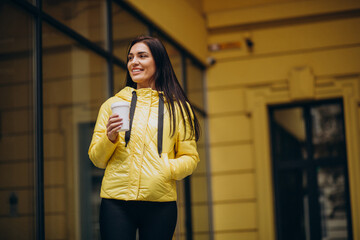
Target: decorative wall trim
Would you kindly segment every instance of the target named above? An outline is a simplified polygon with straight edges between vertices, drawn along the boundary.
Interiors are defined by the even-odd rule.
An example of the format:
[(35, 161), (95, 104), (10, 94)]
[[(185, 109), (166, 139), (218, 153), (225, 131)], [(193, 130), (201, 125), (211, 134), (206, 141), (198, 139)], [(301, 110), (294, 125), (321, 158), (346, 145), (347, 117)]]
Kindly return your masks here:
[[(246, 97), (246, 108), (248, 112), (252, 113), (252, 133), (254, 145), (253, 149), (254, 153), (257, 208), (257, 221), (259, 240), (276, 240), (275, 224), (273, 178), (272, 175), (270, 141), (270, 134), (268, 114), (268, 106), (271, 105), (289, 103), (293, 102), (288, 90), (280, 91), (273, 91), (270, 86), (264, 86), (262, 87), (245, 89)], [(350, 76), (341, 76), (315, 79), (314, 89), (315, 93), (311, 100), (316, 100), (336, 98), (342, 98), (344, 106), (344, 113), (348, 162), (350, 192), (353, 232), (353, 239), (360, 239), (360, 156), (360, 132), (359, 109), (358, 105), (360, 93), (360, 75), (354, 75)]]

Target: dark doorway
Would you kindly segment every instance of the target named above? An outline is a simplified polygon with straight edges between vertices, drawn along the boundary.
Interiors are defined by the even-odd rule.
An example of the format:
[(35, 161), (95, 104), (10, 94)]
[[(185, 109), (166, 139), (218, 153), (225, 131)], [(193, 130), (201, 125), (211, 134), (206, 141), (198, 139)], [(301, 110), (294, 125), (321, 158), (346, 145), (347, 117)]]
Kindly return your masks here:
[(331, 100), (269, 107), (272, 147), (272, 155), (275, 197), (276, 224), (277, 230), (277, 239), (282, 240), (352, 240), (351, 212), (350, 207), (345, 134), (343, 107), (341, 99)]

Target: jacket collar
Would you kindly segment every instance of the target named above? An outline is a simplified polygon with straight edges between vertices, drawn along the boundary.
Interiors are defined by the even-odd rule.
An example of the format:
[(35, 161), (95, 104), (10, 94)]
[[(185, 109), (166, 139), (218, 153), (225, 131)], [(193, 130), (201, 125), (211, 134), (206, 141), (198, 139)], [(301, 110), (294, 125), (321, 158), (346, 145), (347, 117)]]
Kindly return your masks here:
[[(142, 97), (150, 96), (152, 97), (156, 97), (156, 99), (158, 99), (159, 93), (164, 93), (161, 91), (157, 91), (150, 88), (147, 88), (135, 89), (131, 87), (126, 87), (116, 94), (114, 95), (128, 102), (131, 102), (132, 94), (133, 91), (136, 91), (137, 96), (141, 98)], [(166, 100), (164, 96), (164, 100), (166, 103)]]

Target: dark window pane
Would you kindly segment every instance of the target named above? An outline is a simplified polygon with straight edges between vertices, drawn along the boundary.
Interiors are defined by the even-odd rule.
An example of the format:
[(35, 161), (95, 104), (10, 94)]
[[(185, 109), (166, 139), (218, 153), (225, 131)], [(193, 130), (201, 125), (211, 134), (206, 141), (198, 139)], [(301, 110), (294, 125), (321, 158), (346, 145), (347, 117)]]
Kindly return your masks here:
[(342, 114), (342, 110), (340, 104), (330, 104), (322, 106), (314, 107), (311, 110), (313, 134), (312, 135), (312, 139), (314, 146), (314, 159), (333, 157), (337, 157), (344, 156), (345, 151), (343, 121)]
[(106, 31), (106, 19), (105, 15), (106, 11), (106, 1), (96, 0), (79, 0), (65, 1), (43, 0), (43, 7), (44, 11), (65, 25), (74, 30), (85, 37), (101, 46), (101, 47), (105, 47)]
[(203, 70), (192, 62), (191, 60), (187, 59), (186, 64), (187, 76), (186, 78), (187, 82), (186, 87), (187, 85), (187, 92), (190, 102), (195, 105), (201, 109), (205, 109), (204, 102), (204, 95), (203, 74)]
[(183, 84), (183, 73), (182, 60), (182, 56), (179, 50), (172, 44), (161, 36), (161, 34), (155, 32), (154, 34), (154, 38), (155, 37), (161, 40), (161, 41), (165, 47), (168, 54), (173, 68), (176, 76), (181, 86), (184, 87)]
[(114, 84), (113, 82), (114, 88), (114, 94), (118, 93), (118, 92), (126, 86), (126, 73), (127, 73), (126, 69), (123, 68), (116, 65), (114, 65)]
[(201, 136), (197, 144), (200, 161), (195, 171), (191, 177), (191, 192), (192, 212), (193, 228), (193, 232), (195, 236), (199, 235), (198, 237), (202, 239), (209, 239), (209, 212), (208, 191), (208, 187), (207, 160), (207, 156), (205, 146), (206, 133), (205, 128), (205, 120), (202, 115), (198, 112), (196, 112), (200, 125), (203, 131)]
[[(78, 43), (47, 24), (43, 22), (43, 54), (44, 130), (45, 180), (45, 228), (46, 239), (62, 239), (75, 238), (74, 233), (79, 232), (86, 240), (98, 239), (98, 214), (95, 210), (99, 202), (99, 193), (97, 177), (92, 170), (92, 164), (87, 153), (94, 124), (96, 120), (99, 108), (106, 99), (108, 88), (106, 60), (82, 46)], [(92, 192), (95, 188), (97, 193)]]
[(280, 218), (279, 222), (280, 228), (281, 239), (286, 240), (310, 240), (309, 233), (309, 210), (308, 195), (306, 191), (307, 186), (306, 177), (306, 172), (299, 170), (290, 170), (292, 171), (281, 172), (278, 176), (278, 204), (279, 208)]
[(1, 239), (18, 240), (30, 240), (35, 239), (34, 178), (34, 113), (33, 109), (34, 63), (34, 49), (33, 20), (32, 16), (27, 14), (13, 5), (2, 2), (0, 6), (0, 110), (0, 218), (0, 227)]
[(135, 17), (116, 4), (114, 2), (112, 5), (113, 30), (113, 40), (114, 54), (126, 63), (127, 56), (127, 52), (130, 42), (135, 38), (140, 35), (148, 35), (148, 27), (141, 22)]
[(288, 108), (286, 109), (278, 109), (274, 111), (273, 120), (273, 130), (274, 138), (273, 147), (275, 158), (276, 160), (285, 161), (299, 160), (307, 158), (307, 152), (305, 146), (306, 136), (305, 129), (305, 125), (303, 115), (303, 108)]
[[(272, 135), (272, 146), (274, 161), (276, 196), (276, 208), (279, 240), (293, 239), (317, 239), (328, 240), (340, 239), (344, 240), (351, 239), (351, 218), (347, 186), (346, 161), (345, 138), (342, 106), (340, 101), (333, 101), (326, 103), (305, 103), (298, 107), (288, 108), (281, 107), (271, 111)], [(317, 161), (280, 162), (276, 159), (284, 161), (302, 159), (316, 159)], [(308, 177), (303, 173), (310, 173)]]
[(322, 232), (322, 240), (335, 239), (347, 239), (348, 235), (347, 234), (347, 216), (345, 188), (345, 184), (346, 178), (343, 167), (328, 167), (326, 168), (320, 168), (317, 173), (318, 184), (319, 188), (319, 200), (321, 208)]
[(167, 41), (163, 39), (161, 39), (162, 42), (165, 46), (166, 50), (168, 54), (172, 65), (177, 78), (181, 86), (183, 87), (183, 76), (182, 57), (180, 51)]

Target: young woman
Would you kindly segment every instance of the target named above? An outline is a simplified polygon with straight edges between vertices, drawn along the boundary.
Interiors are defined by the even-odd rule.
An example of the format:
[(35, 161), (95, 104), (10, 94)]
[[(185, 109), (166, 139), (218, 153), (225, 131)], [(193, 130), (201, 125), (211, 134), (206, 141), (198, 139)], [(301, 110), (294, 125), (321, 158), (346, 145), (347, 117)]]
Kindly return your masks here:
[[(196, 167), (199, 160), (196, 143), (199, 137), (199, 124), (192, 107), (188, 100), (177, 79), (164, 46), (158, 39), (150, 37), (139, 37), (132, 41), (129, 48), (127, 62), (127, 86), (114, 96), (107, 100), (100, 109), (89, 151), (89, 155), (94, 165), (100, 168), (105, 168), (105, 172), (101, 187), (100, 228), (102, 240), (134, 240), (138, 228), (140, 240), (168, 240), (172, 239), (177, 220), (176, 191), (176, 180), (180, 180), (192, 173)], [(111, 111), (111, 103), (118, 102), (130, 102), (130, 130), (123, 132), (118, 132), (122, 127), (122, 119)]]

